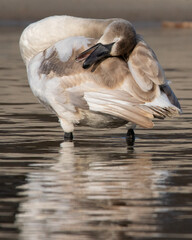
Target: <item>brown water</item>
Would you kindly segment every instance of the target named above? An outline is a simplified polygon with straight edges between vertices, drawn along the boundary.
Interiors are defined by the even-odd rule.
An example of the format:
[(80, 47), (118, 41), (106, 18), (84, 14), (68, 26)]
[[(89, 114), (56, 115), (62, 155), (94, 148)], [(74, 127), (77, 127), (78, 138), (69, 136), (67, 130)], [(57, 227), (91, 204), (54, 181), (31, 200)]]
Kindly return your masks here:
[(156, 121), (155, 128), (151, 130), (137, 129), (137, 137), (134, 149), (127, 148), (125, 140), (125, 127), (110, 131), (81, 128), (76, 129), (74, 142), (63, 142), (63, 133), (55, 117), (47, 112), (36, 100), (29, 89), (24, 66), (19, 54), (18, 41), (22, 28), (6, 27), (0, 27), (0, 132), (1, 136), (0, 141), (0, 239), (7, 240), (64, 240), (95, 240), (99, 239), (108, 240), (174, 239), (192, 239), (192, 101), (192, 69), (191, 65), (192, 53), (192, 30), (162, 29), (158, 26), (144, 27), (137, 25), (138, 31), (143, 34), (148, 42), (156, 52), (165, 70), (167, 78), (172, 81), (172, 87), (180, 100), (183, 110), (183, 115), (179, 118)]

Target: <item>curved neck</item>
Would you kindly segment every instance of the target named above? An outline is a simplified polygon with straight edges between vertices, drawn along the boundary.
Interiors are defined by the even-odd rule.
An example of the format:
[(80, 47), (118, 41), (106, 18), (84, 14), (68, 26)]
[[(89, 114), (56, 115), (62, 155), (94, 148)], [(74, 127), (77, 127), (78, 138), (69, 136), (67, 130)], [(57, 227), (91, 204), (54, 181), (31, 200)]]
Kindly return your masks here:
[(20, 48), (21, 54), (25, 64), (28, 64), (31, 58), (60, 40), (64, 39), (68, 37), (77, 36), (83, 36), (93, 38), (100, 38), (103, 33), (105, 29), (109, 24), (115, 20), (115, 19), (100, 20), (79, 18), (67, 16), (52, 16), (54, 17), (49, 17), (34, 23), (30, 24), (23, 32), (20, 38)]

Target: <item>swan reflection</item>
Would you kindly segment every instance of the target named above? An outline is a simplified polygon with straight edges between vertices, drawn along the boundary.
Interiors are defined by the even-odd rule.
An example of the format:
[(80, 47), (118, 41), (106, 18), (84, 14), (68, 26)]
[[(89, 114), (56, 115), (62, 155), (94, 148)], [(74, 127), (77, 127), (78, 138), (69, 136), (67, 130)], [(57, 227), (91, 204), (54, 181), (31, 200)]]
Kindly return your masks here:
[[(136, 151), (127, 152), (124, 146), (108, 147), (108, 149), (101, 146), (85, 146), (77, 145), (73, 142), (64, 142), (54, 164), (38, 166), (35, 170), (28, 173), (27, 182), (23, 187), (26, 198), (20, 205), (20, 210), (17, 216), (17, 223), (21, 231), (20, 235), (21, 239), (38, 239), (36, 240), (48, 239), (115, 239), (113, 237), (122, 238), (126, 231), (130, 233), (136, 231), (153, 231), (155, 227), (155, 206), (160, 202), (160, 192), (157, 186), (159, 181), (165, 181), (168, 177), (167, 171), (157, 170), (153, 169), (152, 155), (147, 153), (140, 153)], [(154, 204), (154, 208), (150, 206)]]

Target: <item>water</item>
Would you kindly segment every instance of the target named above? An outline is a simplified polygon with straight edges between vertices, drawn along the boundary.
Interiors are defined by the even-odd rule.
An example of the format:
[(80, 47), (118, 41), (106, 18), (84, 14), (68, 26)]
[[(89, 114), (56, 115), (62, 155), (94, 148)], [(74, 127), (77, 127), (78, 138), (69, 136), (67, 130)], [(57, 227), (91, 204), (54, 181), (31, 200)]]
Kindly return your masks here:
[(191, 82), (192, 70), (191, 66), (192, 52), (192, 30), (163, 29), (153, 25), (147, 27), (138, 25), (137, 29), (154, 49), (165, 70), (167, 78), (173, 82), (172, 86), (182, 105), (183, 113), (181, 117), (156, 122), (155, 128), (151, 130), (137, 129), (137, 137), (135, 147), (131, 149), (126, 147), (124, 127), (110, 131), (81, 128), (76, 129), (74, 142), (63, 142), (63, 133), (56, 118), (44, 109), (33, 96), (28, 86), (25, 69), (19, 54), (18, 41), (22, 28), (10, 27), (1, 27), (0, 44), (0, 132), (1, 136), (0, 141), (0, 240), (58, 240), (62, 239), (71, 240), (119, 240), (126, 239), (131, 240), (152, 239), (159, 240), (192, 239), (192, 119), (191, 94), (192, 86)]

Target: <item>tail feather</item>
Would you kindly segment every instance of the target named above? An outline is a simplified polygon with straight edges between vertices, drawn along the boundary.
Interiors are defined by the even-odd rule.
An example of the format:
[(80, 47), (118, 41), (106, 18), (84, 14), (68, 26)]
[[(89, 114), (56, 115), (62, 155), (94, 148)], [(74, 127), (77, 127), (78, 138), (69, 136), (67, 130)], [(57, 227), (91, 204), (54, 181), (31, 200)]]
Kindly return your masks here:
[(168, 84), (165, 84), (160, 86), (160, 96), (154, 99), (152, 102), (148, 102), (143, 105), (143, 108), (151, 113), (157, 118), (163, 119), (166, 117), (173, 117), (178, 115), (182, 112), (181, 107), (177, 98)]
[(179, 102), (177, 98), (171, 88), (168, 84), (165, 84), (160, 86), (160, 90), (166, 94), (169, 100), (172, 104), (173, 105), (181, 111), (181, 107)]
[(148, 111), (144, 109), (138, 104), (132, 104), (131, 102), (117, 99), (114, 99), (112, 95), (109, 94), (109, 93), (105, 95), (104, 93), (94, 93), (88, 92), (90, 93), (85, 93), (84, 97), (86, 100), (89, 106), (90, 110), (104, 113), (121, 118), (122, 119), (133, 122), (143, 127), (147, 128), (151, 128), (153, 127), (152, 118), (153, 120), (153, 115)]

